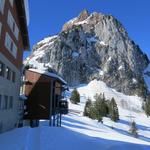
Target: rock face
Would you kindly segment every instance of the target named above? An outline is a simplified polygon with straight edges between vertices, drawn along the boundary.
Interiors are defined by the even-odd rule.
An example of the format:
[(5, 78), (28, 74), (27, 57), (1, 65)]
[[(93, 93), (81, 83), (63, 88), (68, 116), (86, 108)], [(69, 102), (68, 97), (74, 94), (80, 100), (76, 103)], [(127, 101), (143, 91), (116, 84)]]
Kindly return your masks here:
[(147, 86), (145, 82), (143, 77), (143, 73), (145, 69), (149, 64), (149, 60), (147, 56), (141, 50), (129, 37), (125, 29), (121, 23), (115, 18), (111, 15), (106, 15), (94, 12), (95, 13), (89, 14), (87, 10), (84, 10), (79, 16), (68, 22), (63, 26), (62, 31), (58, 35), (51, 37), (46, 38), (34, 46), (31, 56), (26, 59), (25, 64), (35, 67), (43, 66), (52, 68), (62, 76), (67, 81), (69, 85), (73, 86), (82, 83), (87, 83), (92, 80), (96, 78), (105, 82), (109, 87), (114, 88), (118, 91), (126, 94), (131, 95), (138, 94), (136, 95), (143, 96), (147, 91)]

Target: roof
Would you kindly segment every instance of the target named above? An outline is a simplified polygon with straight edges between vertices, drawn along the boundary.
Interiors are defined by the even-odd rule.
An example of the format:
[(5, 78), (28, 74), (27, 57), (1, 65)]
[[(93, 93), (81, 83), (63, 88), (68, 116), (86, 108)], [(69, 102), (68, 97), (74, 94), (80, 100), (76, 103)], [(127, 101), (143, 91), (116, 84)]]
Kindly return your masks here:
[(29, 4), (28, 0), (24, 0), (25, 10), (27, 22), (27, 27), (29, 24), (29, 19), (30, 21), (29, 14)]
[(61, 77), (54, 73), (49, 72), (45, 70), (37, 69), (35, 69), (31, 68), (27, 70), (34, 72), (45, 75), (50, 77), (55, 78), (59, 80), (64, 84), (67, 84), (67, 82)]
[(19, 21), (21, 34), (23, 42), (23, 49), (25, 50), (29, 50), (30, 46), (29, 41), (29, 37), (27, 25), (27, 19), (28, 15), (27, 17), (28, 12), (27, 9), (28, 9), (27, 0), (25, 3), (25, 0), (15, 0), (16, 6), (17, 8), (17, 12)]

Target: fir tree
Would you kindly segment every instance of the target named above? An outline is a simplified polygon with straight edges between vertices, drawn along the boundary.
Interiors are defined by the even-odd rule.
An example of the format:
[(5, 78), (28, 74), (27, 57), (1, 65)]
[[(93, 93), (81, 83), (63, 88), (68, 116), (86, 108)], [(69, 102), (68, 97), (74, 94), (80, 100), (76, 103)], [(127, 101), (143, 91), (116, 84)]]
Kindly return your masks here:
[(138, 137), (137, 126), (136, 128), (136, 123), (134, 121), (131, 123), (131, 127), (129, 131), (133, 136), (137, 138)]
[(76, 90), (78, 89), (74, 89), (72, 92), (70, 99), (71, 102), (75, 104), (78, 104), (80, 101), (80, 95), (78, 91)]
[(150, 116), (150, 96), (148, 96), (148, 97), (145, 104), (145, 109), (144, 107), (145, 110), (145, 114), (146, 112), (147, 117)]
[(94, 105), (92, 104), (90, 108), (89, 106), (89, 118), (93, 119), (97, 119), (97, 115), (96, 110)]
[(102, 117), (107, 116), (107, 104), (106, 103), (104, 93), (103, 95), (101, 94), (98, 95), (98, 93), (95, 97), (95, 101), (96, 100), (94, 104), (96, 118), (99, 122), (102, 121)]
[(92, 102), (90, 98), (88, 98), (85, 105), (84, 110), (83, 116), (84, 114), (84, 116), (88, 116), (89, 118), (90, 114), (90, 107), (92, 106)]
[(119, 114), (117, 105), (114, 98), (112, 98), (110, 104), (109, 108), (109, 112), (111, 120), (115, 121), (115, 122), (119, 120)]

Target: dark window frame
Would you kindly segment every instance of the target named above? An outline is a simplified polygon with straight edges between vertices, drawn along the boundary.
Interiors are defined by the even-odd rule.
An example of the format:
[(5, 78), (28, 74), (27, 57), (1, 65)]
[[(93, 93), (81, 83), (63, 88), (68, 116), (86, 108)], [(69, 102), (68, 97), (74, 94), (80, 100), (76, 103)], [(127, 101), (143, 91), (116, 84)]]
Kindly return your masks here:
[(13, 96), (10, 96), (9, 99), (8, 108), (11, 109), (13, 108), (13, 100), (14, 100)]
[[(11, 80), (11, 70), (7, 65), (6, 70), (6, 78), (9, 80)], [(7, 69), (8, 69), (8, 70), (7, 71)]]
[(2, 107), (2, 95), (0, 93), (0, 110)]
[(12, 82), (14, 82), (15, 84), (16, 78), (16, 74), (13, 70), (12, 73)]
[(4, 77), (5, 73), (5, 64), (4, 63), (0, 61), (0, 76)]
[(9, 100), (7, 95), (4, 95), (4, 104), (3, 108), (6, 109), (8, 108), (8, 100)]

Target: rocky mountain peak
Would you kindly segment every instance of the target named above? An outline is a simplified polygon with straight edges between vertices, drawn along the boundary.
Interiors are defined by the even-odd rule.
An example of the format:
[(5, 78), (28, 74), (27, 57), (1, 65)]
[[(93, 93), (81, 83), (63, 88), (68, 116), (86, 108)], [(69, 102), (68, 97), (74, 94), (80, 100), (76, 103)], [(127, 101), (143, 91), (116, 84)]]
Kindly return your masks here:
[(89, 17), (89, 13), (88, 10), (84, 9), (80, 14), (78, 17), (78, 21), (82, 21), (88, 18)]
[(67, 81), (69, 85), (74, 86), (83, 83), (87, 83), (92, 80), (95, 79), (104, 81), (108, 86), (115, 89), (120, 92), (130, 95), (143, 95), (147, 92), (148, 88), (145, 79), (144, 81), (143, 73), (149, 62), (147, 55), (143, 53), (139, 46), (132, 40), (131, 40), (122, 24), (114, 17), (111, 15), (107, 15), (95, 12), (91, 14), (87, 13), (89, 12), (85, 10), (80, 13), (80, 15), (71, 20), (64, 25), (61, 32), (56, 36), (47, 38), (38, 43), (34, 46), (34, 50), (30, 57), (27, 59), (26, 64), (33, 66), (41, 66), (41, 68), (43, 64), (52, 68), (57, 72)]

